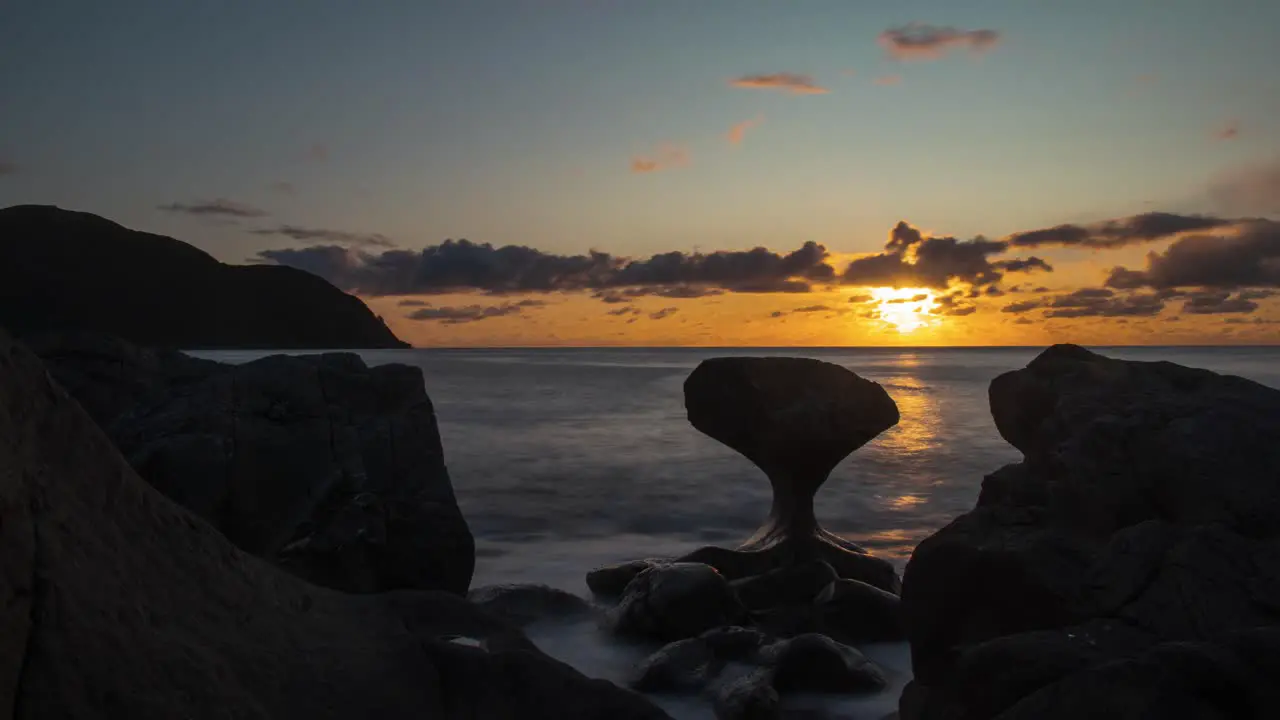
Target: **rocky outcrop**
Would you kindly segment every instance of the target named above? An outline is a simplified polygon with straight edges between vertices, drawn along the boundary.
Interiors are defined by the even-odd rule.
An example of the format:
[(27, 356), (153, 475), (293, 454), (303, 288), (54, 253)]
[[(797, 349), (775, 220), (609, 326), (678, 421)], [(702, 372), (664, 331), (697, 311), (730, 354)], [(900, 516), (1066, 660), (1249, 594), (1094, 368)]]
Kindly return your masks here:
[(1090, 717), (1279, 717), (1280, 697), (1261, 680), (1280, 665), (1280, 467), (1280, 391), (1246, 380), (1171, 364), (1113, 360), (1068, 344), (1049, 348), (1025, 368), (996, 378), (990, 388), (991, 411), (1001, 435), (1024, 453), (1024, 460), (987, 476), (975, 508), (918, 545), (905, 571), (901, 601), (911, 644), (915, 679), (902, 697), (901, 717), (958, 720)]
[(360, 299), (343, 292), (315, 274), (289, 267), (262, 264), (241, 266), (223, 264), (201, 250), (172, 238), (128, 229), (99, 216), (48, 206), (23, 205), (0, 209), (0, 325), (21, 338), (53, 331), (89, 331), (115, 335), (141, 345), (191, 349), (220, 348), (311, 349), (407, 347)]
[(335, 353), (307, 356), (272, 356), (236, 366), (192, 358), (179, 352), (139, 348), (118, 339), (88, 334), (63, 334), (36, 338), (31, 343), (56, 378), (103, 428), (137, 472), (161, 492), (214, 525), (241, 549), (265, 558), (316, 584), (352, 592), (376, 592), (399, 589), (438, 589), (465, 594), (474, 568), (474, 542), (456, 502), (444, 459), (433, 409), (419, 370), (396, 364), (369, 368), (355, 354)]
[(726, 580), (713, 567), (696, 563), (674, 563), (655, 566), (640, 573), (628, 584), (618, 605), (609, 611), (609, 621), (614, 631), (620, 635), (671, 641), (690, 637), (717, 627), (737, 624), (745, 618), (746, 612)]
[(899, 421), (898, 408), (883, 388), (837, 365), (807, 358), (765, 357), (726, 357), (704, 360), (685, 381), (684, 390), (689, 422), (697, 429), (746, 456), (766, 473), (773, 490), (772, 508), (763, 526), (735, 552), (713, 547), (697, 551), (685, 559), (714, 566), (731, 579), (759, 574), (775, 568), (814, 559), (826, 560), (843, 577), (860, 580), (894, 593), (900, 588), (893, 565), (820, 528), (814, 513), (814, 496), (839, 461)]
[(855, 649), (818, 634), (806, 634), (779, 640), (751, 628), (731, 627), (718, 628), (698, 636), (669, 644), (646, 659), (639, 667), (632, 682), (634, 688), (647, 691), (680, 694), (701, 694), (711, 697), (718, 718), (725, 720), (732, 718), (777, 717), (780, 696), (799, 693), (862, 694), (880, 691), (888, 684), (884, 671)]
[(470, 590), (466, 596), (472, 603), (486, 612), (522, 627), (538, 621), (571, 621), (591, 616), (593, 608), (586, 600), (566, 591), (539, 584), (506, 584), (486, 586)]
[(213, 527), (143, 483), (81, 407), (53, 382), (36, 357), (0, 332), (0, 579), (0, 706), (14, 718), (254, 719), (399, 718), (665, 718), (665, 714), (636, 694), (584, 676), (537, 651), (515, 628), (489, 616), (458, 596), (432, 591), (352, 595), (315, 587), (237, 549)]

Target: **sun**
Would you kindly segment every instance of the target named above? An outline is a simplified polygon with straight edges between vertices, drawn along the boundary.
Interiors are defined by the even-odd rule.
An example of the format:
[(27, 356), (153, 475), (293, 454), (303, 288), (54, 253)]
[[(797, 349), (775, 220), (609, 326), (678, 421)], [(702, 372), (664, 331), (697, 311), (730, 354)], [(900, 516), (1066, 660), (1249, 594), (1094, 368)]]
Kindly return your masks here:
[(934, 319), (931, 313), (935, 306), (935, 299), (932, 291), (924, 288), (884, 288), (874, 288), (870, 294), (877, 303), (876, 309), (879, 319), (890, 325), (900, 333), (907, 334), (932, 324)]

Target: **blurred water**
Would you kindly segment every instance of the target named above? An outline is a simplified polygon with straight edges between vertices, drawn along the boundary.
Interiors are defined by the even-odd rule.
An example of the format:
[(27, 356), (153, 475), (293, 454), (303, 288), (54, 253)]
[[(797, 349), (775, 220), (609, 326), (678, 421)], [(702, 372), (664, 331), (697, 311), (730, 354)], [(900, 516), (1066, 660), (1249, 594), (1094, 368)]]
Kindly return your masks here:
[[(997, 374), (1024, 366), (1039, 349), (589, 349), (361, 351), (369, 364), (398, 362), (420, 367), (436, 410), (450, 472), (460, 504), (477, 541), (476, 585), (500, 582), (540, 582), (585, 594), (584, 573), (596, 565), (639, 557), (673, 555), (706, 543), (732, 545), (748, 537), (766, 515), (771, 497), (764, 475), (743, 457), (692, 429), (685, 418), (681, 383), (703, 358), (725, 355), (797, 355), (835, 362), (882, 384), (900, 407), (901, 422), (840, 464), (816, 498), (818, 517), (829, 530), (848, 536), (902, 565), (918, 541), (973, 505), (983, 475), (1020, 457), (997, 433), (987, 407), (987, 385)], [(1164, 360), (1244, 376), (1280, 388), (1280, 348), (1098, 348), (1108, 356), (1142, 360)], [(620, 680), (642, 650), (608, 643), (589, 625), (536, 630), (531, 634), (547, 650), (589, 674)], [(823, 705), (833, 717), (881, 717), (896, 706), (896, 690), (867, 700)], [(874, 649), (901, 687), (910, 665), (901, 645)], [(666, 703), (682, 717), (709, 717), (705, 704)], [(244, 361), (265, 353), (219, 352), (200, 355), (231, 362)]]

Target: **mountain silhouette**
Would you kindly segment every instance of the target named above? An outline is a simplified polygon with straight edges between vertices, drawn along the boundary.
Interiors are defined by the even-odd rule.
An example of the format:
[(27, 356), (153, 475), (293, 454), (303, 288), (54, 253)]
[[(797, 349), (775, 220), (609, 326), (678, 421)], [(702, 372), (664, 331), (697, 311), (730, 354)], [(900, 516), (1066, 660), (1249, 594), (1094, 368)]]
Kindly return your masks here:
[(290, 267), (265, 265), (229, 266), (194, 247), (173, 238), (132, 230), (96, 215), (49, 206), (23, 205), (0, 209), (0, 325), (21, 337), (53, 332), (78, 331), (108, 333), (140, 345), (186, 349), (276, 349), (407, 348), (364, 303), (313, 274)]

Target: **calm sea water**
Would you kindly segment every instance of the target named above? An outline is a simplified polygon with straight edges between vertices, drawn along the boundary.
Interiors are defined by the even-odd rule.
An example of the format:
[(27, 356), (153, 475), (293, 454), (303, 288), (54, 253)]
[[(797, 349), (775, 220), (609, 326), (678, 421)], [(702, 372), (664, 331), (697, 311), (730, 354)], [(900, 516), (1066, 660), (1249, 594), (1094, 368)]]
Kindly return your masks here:
[[(835, 362), (883, 385), (899, 406), (902, 421), (845, 460), (816, 497), (817, 513), (824, 525), (903, 565), (917, 541), (972, 507), (983, 476), (1020, 456), (998, 436), (987, 407), (987, 385), (997, 374), (1024, 366), (1040, 349), (803, 349), (657, 349), (409, 350), (360, 352), (369, 364), (400, 362), (421, 368), (437, 414), (449, 468), (460, 505), (478, 542), (476, 585), (503, 582), (541, 582), (585, 594), (584, 573), (595, 565), (641, 557), (679, 554), (704, 544), (734, 545), (749, 536), (766, 515), (771, 497), (765, 476), (746, 459), (693, 429), (685, 418), (681, 383), (703, 358), (726, 355), (791, 355)], [(1108, 356), (1141, 360), (1165, 360), (1242, 376), (1280, 388), (1280, 348), (1096, 348)], [(543, 648), (590, 674), (619, 680), (647, 649), (607, 644), (591, 626), (531, 632)], [(896, 674), (895, 690), (865, 701), (822, 705), (834, 717), (880, 717), (892, 710), (909, 665), (903, 646), (862, 648)], [(708, 717), (706, 706), (672, 701), (667, 706), (681, 717)], [(237, 363), (263, 354), (219, 352), (201, 355)]]

